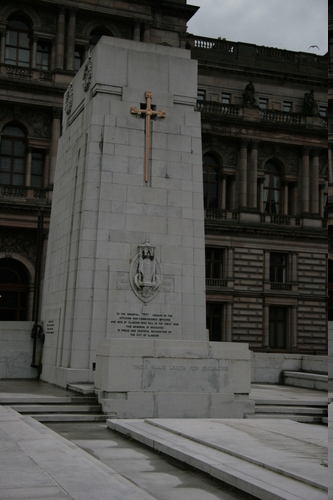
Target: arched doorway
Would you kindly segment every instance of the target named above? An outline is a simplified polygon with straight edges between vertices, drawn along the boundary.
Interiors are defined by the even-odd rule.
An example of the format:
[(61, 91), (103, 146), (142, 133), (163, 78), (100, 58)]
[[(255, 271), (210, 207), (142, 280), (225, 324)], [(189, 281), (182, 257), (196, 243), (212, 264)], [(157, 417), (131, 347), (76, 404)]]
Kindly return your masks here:
[(29, 274), (25, 266), (15, 259), (8, 258), (0, 259), (0, 321), (27, 321), (28, 313)]

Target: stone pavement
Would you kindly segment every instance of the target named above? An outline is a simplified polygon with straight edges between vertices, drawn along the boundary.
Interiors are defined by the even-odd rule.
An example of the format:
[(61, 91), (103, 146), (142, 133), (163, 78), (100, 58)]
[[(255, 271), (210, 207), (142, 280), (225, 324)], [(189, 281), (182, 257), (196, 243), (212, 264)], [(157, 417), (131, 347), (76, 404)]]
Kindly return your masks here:
[[(177, 420), (127, 421), (115, 420), (113, 426), (126, 428), (130, 426), (147, 441), (154, 441), (152, 451), (107, 429), (105, 424), (53, 424), (46, 427), (32, 418), (20, 415), (8, 407), (0, 407), (0, 500), (36, 498), (56, 500), (61, 499), (94, 500), (123, 499), (188, 500), (240, 499), (261, 498), (265, 500), (278, 499), (316, 500), (327, 499), (327, 430), (325, 426), (300, 424), (290, 421), (211, 420)], [(46, 396), (52, 394), (62, 395), (68, 391), (44, 384), (33, 382), (0, 381), (0, 396), (8, 395), (29, 398), (35, 393)], [(254, 388), (256, 398), (268, 390), (267, 396), (274, 392), (282, 397), (305, 398), (304, 390), (287, 388), (270, 386)], [(203, 471), (214, 476), (213, 470), (220, 483), (191, 470), (191, 466), (198, 467), (198, 460)], [(332, 429), (332, 411), (329, 421), (329, 433)], [(145, 425), (150, 429), (148, 439)], [(324, 397), (315, 392), (312, 396)], [(331, 476), (328, 485), (333, 486)]]

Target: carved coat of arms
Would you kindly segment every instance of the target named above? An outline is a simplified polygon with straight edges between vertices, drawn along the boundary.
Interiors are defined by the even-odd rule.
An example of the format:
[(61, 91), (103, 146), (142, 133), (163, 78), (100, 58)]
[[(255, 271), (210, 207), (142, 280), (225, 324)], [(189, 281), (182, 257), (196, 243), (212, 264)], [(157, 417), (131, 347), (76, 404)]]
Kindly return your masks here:
[(130, 282), (132, 289), (139, 299), (140, 298), (143, 302), (147, 302), (155, 297), (159, 290), (162, 282), (162, 276), (160, 266), (158, 260), (156, 259), (155, 252), (156, 248), (147, 242), (146, 243), (138, 247), (139, 252), (138, 253), (133, 260), (130, 272)]

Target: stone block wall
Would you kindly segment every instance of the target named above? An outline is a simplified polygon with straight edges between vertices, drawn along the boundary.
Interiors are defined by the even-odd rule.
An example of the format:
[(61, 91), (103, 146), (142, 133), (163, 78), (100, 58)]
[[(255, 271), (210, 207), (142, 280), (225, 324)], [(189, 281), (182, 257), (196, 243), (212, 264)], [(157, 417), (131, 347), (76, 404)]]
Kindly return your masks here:
[[(33, 322), (23, 322), (16, 321), (10, 322), (2, 321), (0, 329), (0, 379), (33, 379), (37, 377), (37, 369), (31, 367), (32, 356), (33, 352), (33, 340), (31, 337), (31, 333)], [(37, 362), (40, 358), (40, 343), (38, 343)]]

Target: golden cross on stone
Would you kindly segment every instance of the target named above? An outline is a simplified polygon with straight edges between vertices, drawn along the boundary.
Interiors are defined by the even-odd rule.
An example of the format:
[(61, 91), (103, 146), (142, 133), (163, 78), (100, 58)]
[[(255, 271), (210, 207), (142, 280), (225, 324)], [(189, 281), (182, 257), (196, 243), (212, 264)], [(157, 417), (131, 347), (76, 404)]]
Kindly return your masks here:
[(151, 119), (152, 116), (157, 116), (161, 118), (165, 118), (167, 112), (163, 111), (154, 111), (151, 107), (152, 92), (146, 91), (145, 95), (147, 103), (146, 104), (146, 109), (140, 109), (136, 107), (131, 107), (131, 114), (146, 114), (146, 126), (145, 149), (145, 182), (148, 183), (149, 177), (149, 163), (150, 141)]

